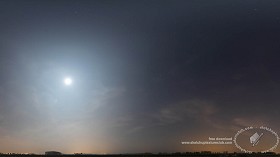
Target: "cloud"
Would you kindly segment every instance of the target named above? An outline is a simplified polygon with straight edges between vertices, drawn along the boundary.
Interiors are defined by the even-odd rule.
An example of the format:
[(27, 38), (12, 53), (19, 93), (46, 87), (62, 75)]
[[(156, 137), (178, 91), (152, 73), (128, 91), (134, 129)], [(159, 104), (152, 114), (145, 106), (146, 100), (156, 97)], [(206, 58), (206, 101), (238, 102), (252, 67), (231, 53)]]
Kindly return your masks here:
[(204, 101), (196, 99), (197, 100), (191, 100), (183, 101), (169, 105), (160, 109), (156, 115), (154, 116), (157, 120), (159, 125), (166, 125), (174, 123), (177, 123), (186, 120), (193, 120), (202, 122), (203, 121), (209, 121), (214, 114), (218, 113), (218, 111), (219, 111), (217, 107), (211, 103)]
[(121, 87), (117, 88), (109, 87), (111, 88), (107, 87), (101, 86), (103, 87), (101, 87), (97, 89), (92, 90), (90, 96), (92, 98), (89, 98), (88, 105), (91, 106), (91, 109), (89, 110), (93, 111), (105, 105), (108, 105), (113, 104), (112, 101), (112, 99), (122, 96), (122, 95), (125, 91), (125, 89)]
[(248, 116), (250, 117), (240, 117), (234, 118), (232, 122), (233, 124), (234, 125), (242, 127), (247, 127), (251, 126), (255, 127), (262, 126), (266, 126), (268, 123), (266, 118), (264, 117)]

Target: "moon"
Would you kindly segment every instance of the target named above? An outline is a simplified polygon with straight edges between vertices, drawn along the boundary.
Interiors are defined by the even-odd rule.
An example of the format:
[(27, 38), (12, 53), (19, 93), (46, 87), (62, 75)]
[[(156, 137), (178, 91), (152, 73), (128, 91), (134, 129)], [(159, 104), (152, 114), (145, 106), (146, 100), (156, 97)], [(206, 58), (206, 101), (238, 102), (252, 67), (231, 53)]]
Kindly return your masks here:
[(64, 83), (66, 86), (70, 86), (72, 83), (73, 82), (71, 78), (69, 77), (68, 77), (64, 79)]

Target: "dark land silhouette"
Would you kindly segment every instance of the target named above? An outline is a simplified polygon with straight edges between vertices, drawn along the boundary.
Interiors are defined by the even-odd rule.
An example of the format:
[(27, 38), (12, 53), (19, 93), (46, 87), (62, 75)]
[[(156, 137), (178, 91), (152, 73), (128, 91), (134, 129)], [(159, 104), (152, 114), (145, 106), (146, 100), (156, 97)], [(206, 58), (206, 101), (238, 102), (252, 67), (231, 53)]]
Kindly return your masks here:
[(179, 152), (175, 153), (159, 153), (155, 154), (151, 153), (145, 153), (125, 154), (104, 154), (106, 155), (100, 154), (81, 154), (83, 153), (75, 154), (63, 154), (59, 155), (33, 154), (17, 154), (13, 153), (5, 154), (0, 154), (0, 157), (280, 157), (280, 154), (274, 153), (275, 152), (259, 153), (261, 152), (255, 153), (235, 153), (237, 152), (232, 153), (228, 153), (226, 152), (222, 153), (210, 152), (207, 151), (203, 152), (187, 152), (183, 153)]

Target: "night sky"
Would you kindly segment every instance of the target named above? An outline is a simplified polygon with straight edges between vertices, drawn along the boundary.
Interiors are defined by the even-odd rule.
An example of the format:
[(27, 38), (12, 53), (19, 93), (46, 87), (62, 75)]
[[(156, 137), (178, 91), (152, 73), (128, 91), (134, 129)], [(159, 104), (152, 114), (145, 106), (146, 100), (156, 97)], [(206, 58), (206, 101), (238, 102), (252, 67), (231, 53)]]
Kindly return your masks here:
[[(249, 126), (269, 126), (279, 133), (280, 100), (280, 1), (236, 0), (182, 0), (121, 1), (51, 0), (47, 1), (39, 0), (0, 0), (0, 152), (41, 153), (50, 150), (56, 150), (65, 153), (115, 153), (200, 151), (204, 150), (219, 151), (239, 151), (232, 145), (210, 145), (204, 146), (182, 145), (181, 141), (198, 140), (202, 141), (210, 137), (232, 137), (239, 129)], [(63, 82), (64, 77), (72, 77), (73, 84), (67, 87)], [(276, 152), (280, 151), (277, 147)]]

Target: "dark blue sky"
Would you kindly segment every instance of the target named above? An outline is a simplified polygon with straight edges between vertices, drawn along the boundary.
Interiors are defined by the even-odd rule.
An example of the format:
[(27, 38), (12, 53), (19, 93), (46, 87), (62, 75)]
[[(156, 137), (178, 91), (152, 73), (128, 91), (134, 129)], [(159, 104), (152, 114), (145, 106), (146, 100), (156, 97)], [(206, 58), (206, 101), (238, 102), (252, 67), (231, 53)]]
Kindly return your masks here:
[[(193, 1), (167, 0), (141, 1), (90, 1), (70, 0), (64, 1), (22, 0), (0, 0), (0, 152), (30, 152), (41, 153), (47, 150), (56, 150), (68, 153), (80, 152), (89, 153), (173, 152), (178, 151), (199, 151), (204, 150), (221, 151), (225, 150), (238, 151), (232, 146), (189, 146), (181, 145), (181, 141), (192, 139), (202, 140), (211, 136), (233, 136), (235, 132), (244, 127), (266, 125), (278, 131), (280, 82), (279, 66), (280, 34), (280, 1), (237, 0), (231, 1), (216, 0), (212, 1), (203, 0)], [(69, 88), (62, 83), (65, 76), (71, 76), (74, 84)]]

